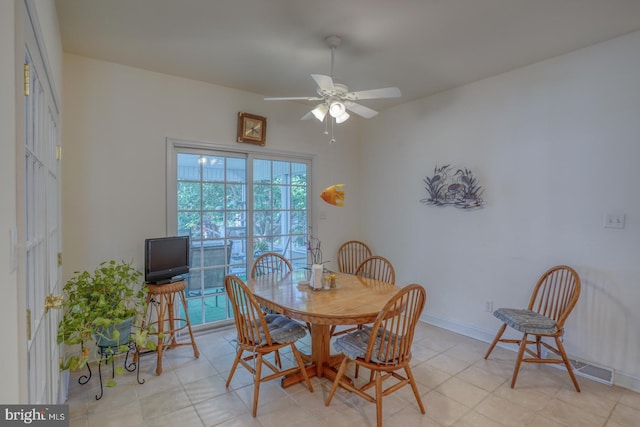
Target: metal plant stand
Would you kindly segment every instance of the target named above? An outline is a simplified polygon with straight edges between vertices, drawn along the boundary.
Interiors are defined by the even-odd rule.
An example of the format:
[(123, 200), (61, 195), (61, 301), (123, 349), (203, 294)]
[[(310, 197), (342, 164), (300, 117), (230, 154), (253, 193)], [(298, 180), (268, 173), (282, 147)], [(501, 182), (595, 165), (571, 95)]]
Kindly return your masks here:
[[(100, 384), (100, 392), (95, 396), (96, 400), (100, 400), (103, 395), (103, 389), (102, 372), (101, 367), (103, 363), (106, 365), (111, 361), (112, 374), (112, 378), (115, 378), (115, 361), (114, 357), (120, 354), (124, 353), (124, 351), (119, 351), (119, 347), (105, 346), (98, 346), (98, 354), (100, 355), (100, 359), (98, 363), (98, 372)], [(140, 371), (139, 369), (140, 361), (138, 357), (137, 363), (133, 356), (136, 354), (137, 348), (135, 342), (131, 341), (128, 344), (124, 362), (124, 367), (128, 372), (132, 372), (136, 371), (136, 379), (139, 384), (144, 384), (145, 380), (140, 378)], [(80, 385), (84, 385), (88, 383), (92, 376), (92, 371), (90, 366), (87, 362), (88, 375), (83, 375), (79, 377), (78, 381)], [(129, 354), (133, 355), (131, 361), (129, 361)]]

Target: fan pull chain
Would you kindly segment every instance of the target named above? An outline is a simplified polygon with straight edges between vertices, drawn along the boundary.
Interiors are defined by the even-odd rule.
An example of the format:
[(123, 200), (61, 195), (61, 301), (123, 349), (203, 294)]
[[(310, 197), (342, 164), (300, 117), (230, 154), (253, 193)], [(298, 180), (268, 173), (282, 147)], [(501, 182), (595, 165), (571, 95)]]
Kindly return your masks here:
[(330, 144), (334, 144), (336, 141), (334, 137), (334, 120), (331, 116), (330, 121), (331, 119), (331, 138), (329, 142)]

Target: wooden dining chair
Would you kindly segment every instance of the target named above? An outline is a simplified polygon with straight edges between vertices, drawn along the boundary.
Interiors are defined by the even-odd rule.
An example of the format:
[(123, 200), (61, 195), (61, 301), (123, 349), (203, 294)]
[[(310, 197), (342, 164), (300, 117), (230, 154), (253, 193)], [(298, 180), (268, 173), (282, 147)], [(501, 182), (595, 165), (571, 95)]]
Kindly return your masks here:
[[(237, 332), (237, 352), (226, 383), (228, 388), (238, 365), (242, 365), (254, 376), (254, 389), (252, 415), (256, 418), (260, 385), (263, 382), (279, 378), (292, 373), (301, 372), (309, 391), (313, 391), (307, 372), (300, 353), (294, 342), (306, 336), (306, 331), (301, 325), (285, 316), (277, 314), (264, 315), (252, 292), (240, 278), (234, 275), (225, 276), (225, 289), (230, 300)], [(291, 347), (297, 366), (286, 369), (279, 369), (264, 356), (288, 346)], [(274, 372), (263, 377), (262, 372), (263, 365)], [(249, 363), (253, 360), (253, 366)]]
[[(395, 284), (395, 271), (390, 261), (382, 256), (370, 256), (365, 259), (356, 269), (354, 273), (355, 275), (367, 278), (373, 279), (392, 284)], [(355, 330), (356, 328), (361, 329), (363, 325), (358, 325), (347, 329), (337, 330), (337, 325), (332, 325), (330, 329), (331, 336), (338, 336)], [(356, 377), (358, 370), (356, 366)]]
[[(415, 329), (426, 302), (426, 291), (421, 285), (413, 284), (405, 287), (388, 301), (378, 315), (372, 327), (368, 326), (337, 338), (333, 346), (345, 356), (342, 361), (325, 404), (328, 407), (339, 385), (376, 405), (377, 427), (382, 426), (382, 398), (408, 384), (412, 389), (420, 410), (424, 415), (425, 409), (410, 366), (411, 352)], [(344, 377), (347, 366), (352, 362), (371, 370), (371, 376), (366, 384), (358, 386)], [(395, 382), (383, 390), (383, 381), (394, 378)], [(374, 396), (366, 391), (374, 389)]]
[(363, 242), (355, 240), (344, 242), (338, 249), (338, 264), (339, 272), (353, 274), (362, 261), (373, 255), (371, 249)]
[(383, 256), (370, 256), (361, 262), (355, 271), (355, 275), (393, 284), (395, 283), (395, 271), (391, 262)]
[[(577, 392), (581, 391), (562, 343), (565, 322), (579, 299), (581, 287), (581, 281), (575, 270), (565, 265), (560, 265), (551, 268), (544, 273), (536, 284), (527, 309), (503, 308), (497, 310), (492, 314), (503, 322), (484, 358), (488, 358), (498, 342), (519, 344), (519, 349), (510, 387), (514, 388), (519, 371), (522, 362), (535, 363), (564, 364)], [(508, 326), (523, 334), (522, 339), (506, 339), (501, 337)], [(562, 358), (544, 358), (541, 350), (542, 346)], [(555, 346), (541, 339), (551, 337), (555, 342)], [(535, 350), (530, 349), (528, 345), (535, 345)], [(525, 352), (532, 357), (524, 357)]]
[(257, 257), (255, 260), (251, 270), (251, 279), (266, 274), (278, 274), (283, 276), (291, 272), (293, 269), (291, 262), (281, 254), (274, 252), (266, 252)]

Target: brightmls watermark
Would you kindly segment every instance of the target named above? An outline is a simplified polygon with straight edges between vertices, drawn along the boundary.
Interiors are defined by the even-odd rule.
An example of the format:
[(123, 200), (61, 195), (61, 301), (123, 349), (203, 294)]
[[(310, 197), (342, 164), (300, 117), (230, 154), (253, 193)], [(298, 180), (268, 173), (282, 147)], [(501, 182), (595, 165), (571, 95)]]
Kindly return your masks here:
[(0, 405), (0, 427), (31, 425), (41, 427), (69, 427), (69, 406), (65, 404), (61, 405)]

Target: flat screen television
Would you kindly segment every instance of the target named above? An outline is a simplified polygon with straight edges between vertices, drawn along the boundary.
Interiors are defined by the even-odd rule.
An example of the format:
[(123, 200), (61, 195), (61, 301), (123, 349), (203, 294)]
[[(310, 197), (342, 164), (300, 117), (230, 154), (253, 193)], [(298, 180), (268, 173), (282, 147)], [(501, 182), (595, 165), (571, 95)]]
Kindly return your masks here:
[(148, 283), (161, 284), (171, 283), (182, 278), (180, 276), (189, 272), (189, 265), (190, 240), (188, 236), (176, 236), (172, 237), (165, 237), (149, 238), (145, 240), (145, 280)]

